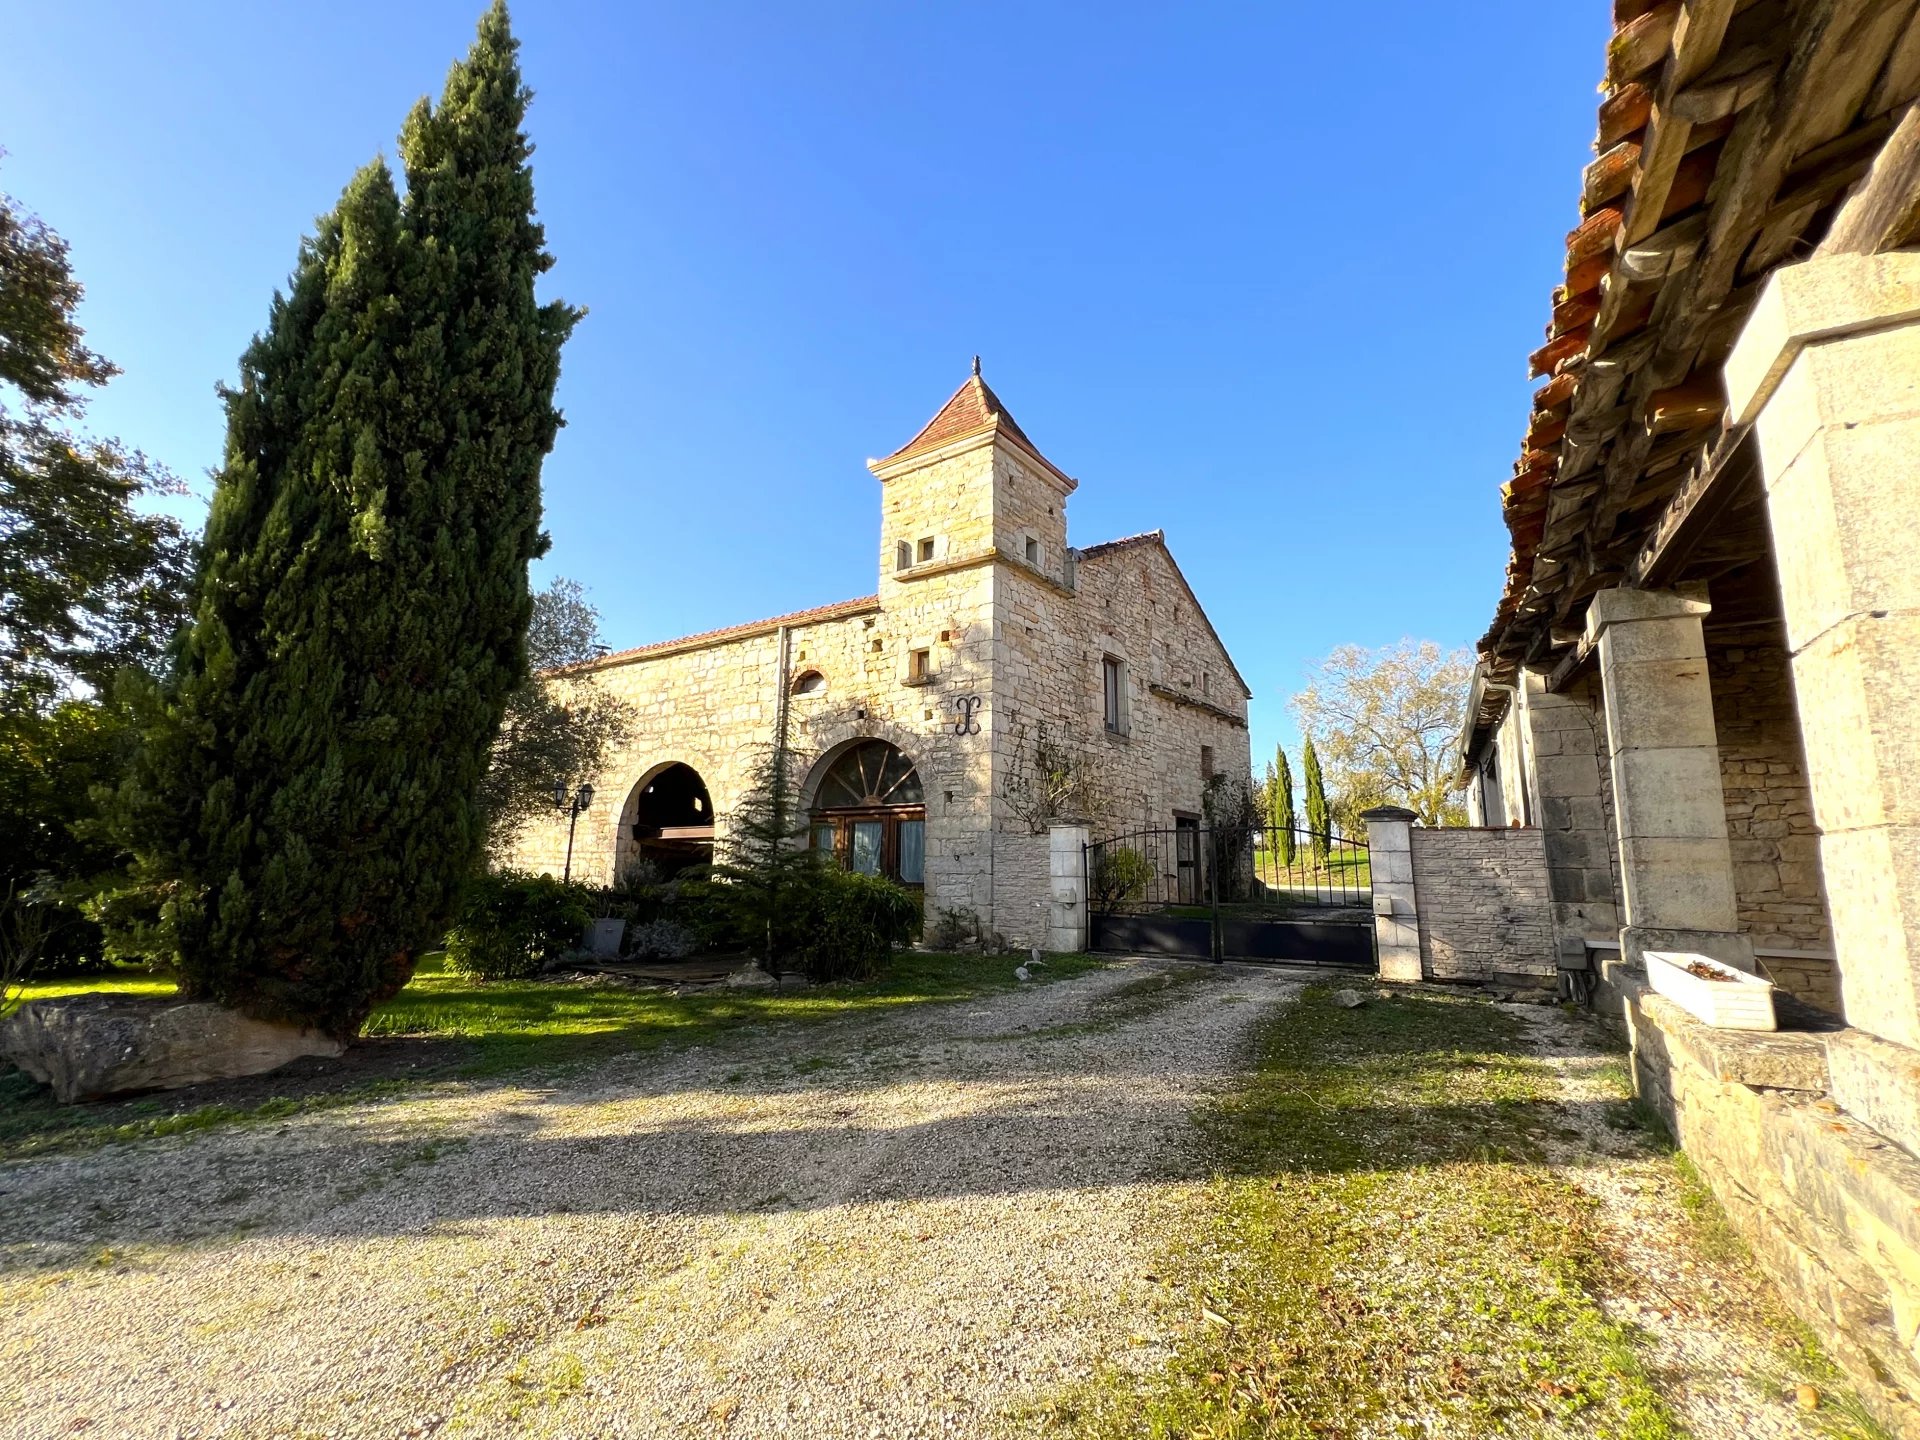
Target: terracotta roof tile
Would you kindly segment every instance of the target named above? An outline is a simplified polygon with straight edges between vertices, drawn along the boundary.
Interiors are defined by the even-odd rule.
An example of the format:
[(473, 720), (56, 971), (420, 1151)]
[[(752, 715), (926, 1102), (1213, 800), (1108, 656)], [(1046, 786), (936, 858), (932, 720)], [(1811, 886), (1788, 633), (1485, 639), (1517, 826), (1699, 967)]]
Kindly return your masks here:
[(879, 596), (869, 595), (769, 618), (635, 647), (545, 672), (553, 675), (583, 673), (645, 657), (654, 653), (705, 646), (772, 630), (784, 625), (807, 624), (848, 617), (879, 608)]
[(994, 425), (1038, 455), (1037, 449), (1006, 410), (1003, 404), (981, 377), (977, 367), (927, 424), (905, 445), (878, 463), (883, 464), (941, 446), (949, 441)]

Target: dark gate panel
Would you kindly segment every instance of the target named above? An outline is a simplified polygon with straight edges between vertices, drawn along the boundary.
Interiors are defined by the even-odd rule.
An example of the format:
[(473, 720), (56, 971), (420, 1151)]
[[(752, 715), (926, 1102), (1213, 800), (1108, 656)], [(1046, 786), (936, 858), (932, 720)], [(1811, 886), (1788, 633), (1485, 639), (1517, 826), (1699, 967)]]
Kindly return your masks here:
[(1364, 843), (1306, 830), (1280, 831), (1269, 828), (1219, 828), (1190, 823), (1135, 831), (1086, 846), (1090, 948), (1099, 951), (1164, 955), (1195, 959), (1277, 961), (1371, 970), (1375, 965), (1369, 855)]

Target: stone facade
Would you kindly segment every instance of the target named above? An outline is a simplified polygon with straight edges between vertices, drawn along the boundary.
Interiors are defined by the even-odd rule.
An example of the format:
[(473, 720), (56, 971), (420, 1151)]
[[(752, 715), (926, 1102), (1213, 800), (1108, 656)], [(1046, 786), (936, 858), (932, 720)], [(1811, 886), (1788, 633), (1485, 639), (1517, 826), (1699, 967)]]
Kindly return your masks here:
[(1410, 835), (1422, 970), (1426, 978), (1447, 981), (1489, 981), (1501, 984), (1553, 985), (1557, 974), (1553, 918), (1543, 831), (1532, 828), (1413, 828)]
[[(621, 653), (552, 678), (555, 687), (602, 686), (632, 705), (638, 720), (628, 741), (593, 781), (596, 801), (576, 826), (572, 874), (598, 884), (613, 881), (630, 847), (634, 798), (652, 777), (676, 762), (697, 770), (711, 798), (717, 844), (776, 728), (783, 696), (788, 697), (791, 744), (802, 759), (802, 802), (810, 804), (826, 768), (855, 741), (875, 737), (896, 746), (916, 767), (925, 795), (925, 891), (928, 909), (964, 909), (1017, 946), (1047, 943), (1052, 904), (1048, 828), (1061, 818), (1091, 821), (1096, 832), (1201, 813), (1203, 765), (1244, 782), (1250, 778), (1246, 687), (1158, 532), (1073, 552), (1068, 545), (1065, 503), (1077, 484), (1040, 455), (976, 374), (906, 448), (870, 466), (881, 483), (878, 594), (838, 605)], [(516, 842), (512, 864), (558, 874), (565, 860), (565, 817), (529, 826)], [(1041, 747), (1084, 779), (1073, 816), (1053, 815), (1035, 799)], [(1104, 662), (1118, 661), (1123, 682), (1117, 727), (1107, 727)], [(794, 694), (796, 678), (819, 676)]]
[(1759, 948), (1831, 952), (1832, 938), (1820, 877), (1818, 829), (1802, 754), (1787, 653), (1783, 645), (1717, 645), (1710, 640), (1707, 652), (1719, 749), (1721, 786), (1732, 857), (1739, 924)]

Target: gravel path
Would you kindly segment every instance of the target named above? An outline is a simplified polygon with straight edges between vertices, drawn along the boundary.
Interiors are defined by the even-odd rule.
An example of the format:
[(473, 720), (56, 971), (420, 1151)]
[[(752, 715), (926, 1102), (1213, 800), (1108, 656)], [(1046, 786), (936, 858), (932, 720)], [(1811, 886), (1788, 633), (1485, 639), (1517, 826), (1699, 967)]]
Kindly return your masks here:
[(1230, 1082), (1245, 1031), (1298, 988), (1273, 973), (1135, 964), (990, 998), (811, 1026), (770, 1026), (715, 1046), (612, 1063), (542, 1088), (509, 1085), (304, 1116), (285, 1123), (21, 1162), (0, 1169), (0, 1425), (17, 1436), (246, 1437), (454, 1435), (998, 1436), (1021, 1433), (1018, 1411), (1117, 1352), (1155, 1361), (1149, 1256), (1200, 1183), (1188, 1120), (1195, 1103)]

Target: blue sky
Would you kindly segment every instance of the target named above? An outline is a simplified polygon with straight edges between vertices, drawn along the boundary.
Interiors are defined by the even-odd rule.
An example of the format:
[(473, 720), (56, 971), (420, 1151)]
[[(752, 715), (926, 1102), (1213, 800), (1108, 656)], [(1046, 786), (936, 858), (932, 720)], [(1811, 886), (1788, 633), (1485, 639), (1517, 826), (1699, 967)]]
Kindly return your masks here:
[[(544, 473), (552, 553), (540, 569), (587, 583), (617, 647), (868, 593), (875, 586), (879, 489), (863, 463), (904, 443), (983, 355), (986, 378), (1049, 458), (1081, 480), (1068, 520), (1080, 545), (1160, 526), (1254, 690), (1255, 765), (1292, 726), (1284, 708), (1307, 663), (1343, 641), (1379, 645), (1407, 635), (1469, 645), (1489, 621), (1506, 554), (1497, 501), (1527, 413), (1524, 357), (1538, 342), (1589, 143), (1608, 18), (1606, 1), (1492, 0), (1469, 11), (1412, 0), (1346, 6), (820, 3), (517, 4), (528, 82), (539, 206), (557, 262), (549, 290), (591, 310), (564, 355), (565, 428)], [(313, 221), (467, 47), (481, 0), (232, 5), (62, 2), (0, 15), (0, 184), (70, 240), (93, 344), (127, 371), (93, 406), (92, 427), (145, 449), (205, 492), (224, 426), (216, 396)]]

